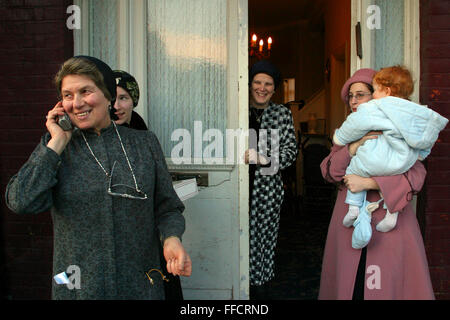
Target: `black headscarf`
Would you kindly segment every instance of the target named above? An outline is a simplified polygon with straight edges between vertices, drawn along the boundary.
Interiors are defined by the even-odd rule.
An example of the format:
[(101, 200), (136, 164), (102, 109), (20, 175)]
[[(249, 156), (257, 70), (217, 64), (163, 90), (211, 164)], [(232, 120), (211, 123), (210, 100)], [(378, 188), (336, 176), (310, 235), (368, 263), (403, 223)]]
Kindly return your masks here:
[(118, 86), (124, 89), (129, 94), (132, 99), (133, 103), (133, 108), (137, 106), (139, 99), (140, 91), (139, 93), (139, 88), (138, 84), (136, 80), (133, 76), (126, 72), (121, 70), (114, 70), (114, 75), (116, 82), (117, 86)]
[(74, 58), (81, 58), (87, 60), (95, 65), (101, 74), (102, 74), (104, 83), (111, 97), (111, 101), (110, 116), (112, 120), (116, 120), (119, 118), (114, 114), (115, 110), (113, 107), (115, 103), (116, 97), (116, 84), (114, 74), (111, 68), (104, 62), (97, 58), (89, 56), (79, 55)]

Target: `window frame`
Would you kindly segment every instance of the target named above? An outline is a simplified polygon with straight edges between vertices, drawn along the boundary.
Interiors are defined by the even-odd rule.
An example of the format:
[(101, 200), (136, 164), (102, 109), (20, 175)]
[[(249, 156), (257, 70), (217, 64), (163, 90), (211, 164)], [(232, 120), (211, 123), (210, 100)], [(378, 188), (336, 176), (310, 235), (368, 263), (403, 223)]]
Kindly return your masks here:
[[(148, 84), (146, 71), (147, 61), (147, 0), (120, 0), (118, 4), (118, 23), (117, 42), (119, 47), (117, 53), (118, 69), (129, 70), (142, 88), (147, 88)], [(236, 48), (238, 40), (243, 37), (239, 32), (230, 26), (237, 21), (232, 21), (232, 15), (228, 14), (227, 44), (228, 48), (228, 66), (237, 65), (238, 69), (227, 67), (227, 127), (232, 128), (242, 128), (237, 124), (240, 119), (230, 106), (237, 105), (242, 98), (236, 99), (232, 92), (239, 91), (238, 79), (241, 68), (243, 56), (240, 48)], [(74, 5), (78, 5), (81, 10), (81, 29), (74, 30), (74, 55), (89, 55), (90, 50), (89, 41), (90, 37), (89, 22), (89, 0), (74, 0)], [(165, 157), (170, 171), (223, 171), (230, 172), (235, 168), (235, 164), (226, 164), (226, 156), (222, 159), (223, 164), (195, 164), (195, 159), (191, 158), (193, 164), (175, 164), (170, 157)], [(137, 105), (136, 109), (148, 126), (148, 112), (146, 103)], [(240, 0), (227, 0), (228, 11), (242, 5)], [(148, 90), (140, 90), (140, 101), (148, 101)], [(239, 110), (239, 114), (247, 111)], [(247, 47), (241, 48), (247, 52)]]
[[(403, 63), (412, 73), (415, 84), (415, 89), (410, 99), (419, 104), (420, 74), (420, 4), (419, 0), (404, 0), (404, 56)], [(351, 53), (350, 74), (361, 68), (371, 68), (372, 54), (372, 32), (368, 32), (362, 37), (361, 42), (363, 55), (362, 59), (357, 56), (355, 26), (359, 21), (361, 24), (361, 29), (365, 27), (368, 16), (366, 10), (368, 6), (372, 4), (370, 0), (351, 0), (351, 8), (352, 12), (351, 19)]]

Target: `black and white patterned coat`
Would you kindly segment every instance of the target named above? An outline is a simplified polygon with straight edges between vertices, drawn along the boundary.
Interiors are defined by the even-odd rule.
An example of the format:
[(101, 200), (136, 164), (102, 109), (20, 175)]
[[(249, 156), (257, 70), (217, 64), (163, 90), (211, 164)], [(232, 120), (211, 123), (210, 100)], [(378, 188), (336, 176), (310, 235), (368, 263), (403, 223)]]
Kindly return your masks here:
[[(273, 173), (266, 167), (256, 166), (250, 200), (250, 285), (260, 285), (274, 278), (274, 257), (280, 218), (280, 210), (283, 200), (284, 192), (282, 179), (280, 170), (289, 167), (297, 158), (297, 144), (291, 111), (284, 106), (271, 103), (264, 111), (260, 119), (258, 149), (259, 152), (272, 158)], [(278, 129), (279, 139), (271, 139), (273, 129)], [(278, 155), (278, 163), (274, 166), (273, 161)], [(277, 154), (275, 143), (279, 146)]]

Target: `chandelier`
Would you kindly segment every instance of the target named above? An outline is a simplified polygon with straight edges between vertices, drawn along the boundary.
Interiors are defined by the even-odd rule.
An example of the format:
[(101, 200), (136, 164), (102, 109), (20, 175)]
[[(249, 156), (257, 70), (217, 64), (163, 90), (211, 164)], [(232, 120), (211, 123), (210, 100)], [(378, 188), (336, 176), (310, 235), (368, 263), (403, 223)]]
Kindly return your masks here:
[(256, 57), (259, 59), (266, 59), (270, 57), (271, 50), (273, 39), (269, 36), (266, 41), (267, 45), (268, 46), (264, 46), (265, 42), (261, 37), (258, 44), (258, 38), (256, 34), (253, 34), (251, 40), (249, 48), (249, 53), (250, 57)]

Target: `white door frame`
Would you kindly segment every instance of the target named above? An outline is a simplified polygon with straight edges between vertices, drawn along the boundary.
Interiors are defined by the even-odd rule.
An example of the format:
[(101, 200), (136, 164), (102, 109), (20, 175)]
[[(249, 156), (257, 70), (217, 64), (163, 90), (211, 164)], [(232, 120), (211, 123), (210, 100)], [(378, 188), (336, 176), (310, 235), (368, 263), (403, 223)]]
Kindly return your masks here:
[[(234, 26), (238, 30), (230, 31), (230, 47), (229, 52), (237, 50), (237, 63), (239, 76), (237, 81), (238, 91), (239, 118), (237, 122), (239, 127), (245, 129), (249, 128), (248, 117), (248, 105), (249, 101), (248, 78), (248, 0), (234, 0), (229, 3), (234, 3), (232, 7), (238, 10), (237, 15), (232, 15), (237, 17), (238, 21), (228, 20), (230, 26)], [(234, 296), (238, 299), (249, 299), (249, 200), (249, 173), (247, 165), (239, 164), (238, 169), (239, 222), (240, 228), (239, 232), (240, 236), (239, 240), (240, 256), (240, 279), (239, 292), (236, 292)], [(233, 61), (229, 61), (229, 66), (234, 66)], [(229, 93), (236, 91), (229, 89)], [(237, 41), (231, 36), (237, 37)], [(231, 6), (229, 12), (232, 12)], [(235, 49), (234, 45), (238, 46)], [(230, 110), (230, 105), (227, 109)]]

